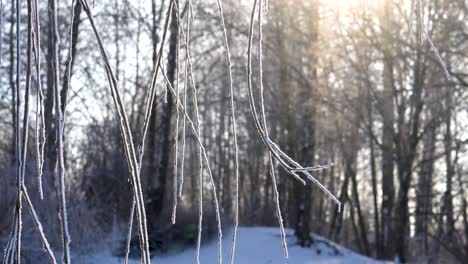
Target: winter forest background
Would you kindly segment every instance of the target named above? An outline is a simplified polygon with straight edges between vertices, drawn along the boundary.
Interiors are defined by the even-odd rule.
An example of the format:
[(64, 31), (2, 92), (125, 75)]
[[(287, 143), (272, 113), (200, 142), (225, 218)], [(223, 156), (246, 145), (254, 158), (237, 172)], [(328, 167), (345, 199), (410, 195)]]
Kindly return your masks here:
[[(203, 261), (203, 253), (193, 255), (190, 262), (215, 263), (222, 251), (224, 263), (234, 260), (229, 243), (217, 248), (222, 231), (223, 241), (231, 241), (239, 224), (238, 248), (249, 231), (245, 227), (275, 227), (271, 242), (278, 246), (279, 256), (288, 254), (287, 248), (317, 249), (319, 243), (333, 249), (331, 254), (340, 255), (341, 245), (369, 258), (416, 263), (466, 263), (468, 256), (468, 165), (468, 99), (468, 1), (462, 0), (131, 0), (47, 0), (1, 0), (0, 137), (0, 243), (3, 263), (111, 263), (104, 260), (85, 262), (75, 256), (106, 248), (123, 263), (125, 255), (142, 263), (158, 262), (158, 258), (190, 248), (203, 248), (213, 243), (212, 262)], [(251, 251), (261, 250), (262, 244), (253, 244)]]

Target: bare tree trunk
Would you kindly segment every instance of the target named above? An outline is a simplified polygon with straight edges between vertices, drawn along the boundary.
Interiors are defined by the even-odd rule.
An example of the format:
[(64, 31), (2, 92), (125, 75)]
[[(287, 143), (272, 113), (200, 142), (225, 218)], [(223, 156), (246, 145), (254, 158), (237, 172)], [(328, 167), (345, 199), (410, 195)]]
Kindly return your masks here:
[(427, 256), (429, 254), (428, 236), (429, 220), (431, 219), (432, 205), (431, 201), (432, 197), (432, 182), (434, 162), (434, 158), (436, 135), (436, 127), (432, 125), (424, 136), (423, 141), (423, 150), (420, 173), (418, 179), (416, 195), (416, 205), (415, 228), (415, 236), (421, 239), (422, 244), (421, 253)]
[(464, 240), (465, 242), (463, 250), (465, 259), (468, 258), (468, 216), (467, 207), (468, 209), (467, 203), (463, 182), (461, 178), (462, 177), (462, 173), (459, 168), (457, 171), (457, 179), (458, 183), (461, 188), (460, 188), (462, 204), (461, 205), (463, 229)]
[(444, 137), (445, 160), (446, 166), (446, 190), (444, 196), (444, 203), (446, 203), (446, 225), (447, 237), (451, 239), (455, 226), (455, 222), (453, 214), (453, 207), (452, 186), (454, 171), (454, 162), (452, 158), (452, 150), (453, 146), (452, 139), (452, 129), (451, 120), (452, 116), (451, 112), (452, 102), (451, 98), (452, 94), (451, 92), (447, 92), (446, 99), (446, 103), (445, 128), (446, 129)]
[[(410, 100), (410, 115), (407, 124), (401, 121), (405, 119), (403, 110), (399, 115), (399, 128), (398, 133), (399, 137), (396, 146), (399, 187), (396, 211), (395, 235), (395, 246), (396, 244), (395, 256), (402, 262), (406, 262), (407, 258), (407, 245), (406, 241), (409, 236), (409, 212), (408, 203), (409, 201), (408, 194), (411, 184), (413, 168), (413, 163), (415, 159), (420, 135), (419, 131), (421, 119), (421, 114), (424, 104), (422, 97), (424, 82), (424, 77), (425, 69), (422, 63), (422, 49), (421, 40), (418, 36), (417, 41), (416, 56), (413, 68), (414, 77), (412, 88), (412, 94)], [(420, 30), (418, 26), (416, 33), (419, 33)]]
[(45, 123), (46, 138), (45, 151), (45, 164), (44, 168), (46, 168), (45, 175), (48, 180), (46, 180), (51, 188), (55, 190), (56, 200), (59, 196), (57, 179), (55, 176), (55, 170), (57, 162), (57, 148), (56, 150), (57, 135), (55, 131), (55, 124), (53, 121), (55, 117), (54, 106), (54, 71), (53, 66), (54, 46), (53, 41), (54, 37), (52, 13), (49, 7), (48, 11), (49, 21), (48, 25), (46, 63), (47, 61), (46, 70), (46, 93), (44, 105)]
[[(10, 26), (9, 39), (10, 52), (9, 63), (9, 81), (11, 94), (12, 106), (11, 112), (12, 124), (12, 136), (14, 137), (16, 130), (16, 117), (15, 119), (16, 113), (16, 107), (15, 100), (16, 102), (15, 89), (15, 81), (14, 77), (15, 69), (15, 40), (14, 42), (15, 36), (15, 0), (11, 0), (11, 5)], [(15, 164), (15, 147), (14, 140), (12, 140), (13, 144), (11, 146), (11, 164)]]
[(374, 141), (374, 123), (372, 109), (372, 105), (370, 87), (368, 87), (367, 101), (367, 107), (369, 127), (368, 128), (369, 136), (368, 141), (369, 139), (370, 158), (369, 156), (370, 162), (371, 175), (372, 189), (372, 196), (374, 215), (375, 251), (375, 255), (379, 256), (381, 251), (382, 251), (381, 247), (381, 243), (380, 239), (381, 235), (379, 216), (378, 198), (377, 195), (377, 180), (376, 163)]
[(338, 210), (338, 206), (334, 206), (334, 208), (328, 236), (332, 239), (338, 242), (339, 242), (341, 230), (342, 228), (343, 217), (346, 207), (346, 205), (349, 201), (348, 189), (349, 181), (349, 173), (344, 173), (344, 179), (341, 186), (339, 198), (342, 204), (341, 205), (341, 211)]
[[(369, 242), (367, 236), (368, 230), (366, 222), (362, 212), (359, 196), (359, 193), (357, 187), (356, 170), (353, 165), (349, 164), (349, 169), (348, 167), (349, 172), (351, 175), (353, 194), (353, 203), (356, 208), (360, 233), (358, 233), (358, 234), (363, 245), (363, 250), (362, 252), (368, 256), (372, 254), (371, 253)], [(356, 162), (354, 159), (353, 163), (355, 164)], [(353, 158), (357, 157), (357, 151), (355, 157)]]
[(382, 115), (383, 121), (382, 148), (382, 194), (381, 217), (381, 245), (380, 258), (389, 259), (393, 258), (392, 229), (392, 217), (394, 198), (394, 157), (394, 147), (393, 143), (394, 135), (394, 116), (393, 93), (393, 66), (390, 48), (391, 39), (390, 32), (390, 19), (391, 13), (390, 0), (385, 0), (384, 15), (383, 22), (385, 33), (384, 32), (386, 46), (384, 50), (383, 91), (382, 105), (383, 109)]
[(222, 208), (227, 209), (227, 200), (225, 196), (225, 188), (227, 187), (224, 183), (229, 176), (229, 170), (225, 170), (226, 166), (225, 149), (224, 134), (226, 130), (225, 127), (225, 119), (226, 107), (225, 94), (227, 94), (223, 88), (226, 87), (227, 89), (226, 81), (223, 81), (222, 89), (220, 93), (219, 104), (220, 109), (219, 122), (219, 127), (217, 137), (218, 159), (217, 169), (219, 177), (217, 177), (216, 185), (219, 186), (219, 196), (222, 203)]
[[(173, 98), (172, 94), (168, 92), (167, 95), (167, 101), (163, 106), (161, 117), (159, 141), (156, 147), (152, 149), (157, 151), (149, 154), (156, 159), (156, 168), (155, 174), (151, 173), (150, 175), (154, 175), (157, 181), (157, 185), (153, 187), (148, 196), (151, 201), (150, 209), (148, 211), (148, 222), (153, 225), (161, 214), (163, 208), (166, 191), (166, 187), (168, 178), (171, 178), (169, 174), (170, 144), (172, 108), (173, 108)], [(170, 32), (168, 62), (166, 71), (166, 75), (170, 83), (174, 88), (174, 83), (176, 70), (177, 60), (176, 61), (178, 27), (177, 26), (177, 12), (172, 12), (170, 28)], [(151, 137), (155, 137), (155, 134), (150, 135)]]
[[(295, 180), (293, 186), (295, 186), (294, 190), (292, 191), (295, 195), (296, 208), (295, 208), (297, 216), (296, 215), (295, 232), (296, 236), (298, 237), (299, 243), (302, 247), (310, 247), (314, 242), (314, 241), (310, 234), (311, 230), (310, 223), (312, 204), (312, 189), (310, 184), (305, 186)], [(301, 154), (303, 159), (302, 164), (313, 164), (314, 160), (315, 142), (315, 129), (314, 125), (313, 114), (309, 113), (305, 115), (304, 124), (305, 124)]]

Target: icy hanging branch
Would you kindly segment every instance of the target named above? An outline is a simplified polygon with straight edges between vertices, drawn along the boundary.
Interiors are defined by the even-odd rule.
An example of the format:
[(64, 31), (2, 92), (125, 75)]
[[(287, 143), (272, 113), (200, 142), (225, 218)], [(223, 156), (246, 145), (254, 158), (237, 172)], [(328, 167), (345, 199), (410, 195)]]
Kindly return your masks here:
[(84, 10), (87, 15), (96, 38), (104, 64), (111, 94), (116, 108), (121, 131), (124, 143), (124, 147), (126, 158), (128, 163), (134, 191), (134, 195), (136, 199), (136, 207), (138, 227), (140, 236), (140, 246), (142, 254), (141, 259), (144, 264), (148, 264), (151, 263), (150, 257), (146, 219), (146, 215), (140, 177), (140, 168), (137, 151), (134, 146), (130, 125), (126, 113), (122, 98), (118, 89), (118, 83), (110, 64), (106, 51), (104, 48), (101, 38), (94, 22), (93, 16), (87, 0), (80, 0)]
[[(35, 209), (31, 201), (24, 182), (26, 168), (27, 148), (28, 137), (29, 119), (31, 75), (32, 67), (32, 53), (34, 48), (36, 64), (36, 73), (39, 77), (40, 69), (38, 65), (39, 59), (39, 53), (37, 50), (39, 33), (38, 35), (37, 4), (36, 0), (33, 5), (32, 0), (28, 0), (28, 31), (26, 71), (26, 83), (24, 112), (23, 123), (23, 131), (20, 133), (20, 125), (17, 126), (16, 137), (17, 146), (18, 186), (18, 194), (16, 202), (17, 206), (15, 210), (14, 217), (13, 228), (5, 252), (3, 263), (15, 263), (20, 263), (21, 257), (21, 240), (22, 196), (25, 198), (34, 223), (39, 234), (43, 247), (53, 264), (57, 263), (53, 252), (44, 233), (43, 228)], [(18, 72), (16, 89), (17, 104), (20, 105), (19, 94), (19, 76), (20, 72)], [(19, 106), (16, 109), (16, 114), (17, 124), (19, 124)], [(35, 19), (36, 26), (33, 29), (33, 15)], [(38, 90), (40, 90), (40, 81), (38, 81)], [(38, 163), (40, 164), (41, 159), (38, 155)], [(37, 129), (36, 123), (36, 136), (38, 136)], [(19, 36), (16, 43), (19, 44)], [(19, 140), (20, 136), (22, 139), (21, 143)], [(18, 58), (17, 63), (21, 62)], [(16, 68), (19, 69), (18, 63)]]
[(37, 0), (34, 0), (33, 11), (34, 9), (34, 20), (33, 41), (33, 50), (36, 68), (37, 95), (36, 96), (36, 122), (35, 126), (36, 154), (36, 162), (37, 170), (38, 186), (40, 198), (43, 199), (42, 176), (43, 172), (44, 160), (45, 138), (46, 139), (45, 127), (44, 104), (44, 97), (43, 93), (41, 80), (40, 76), (41, 70), (40, 63), (41, 59), (40, 42), (40, 24)]
[(233, 83), (232, 70), (232, 64), (227, 31), (225, 25), (223, 6), (221, 0), (217, 0), (217, 4), (219, 13), (221, 27), (223, 34), (223, 40), (225, 51), (229, 82), (229, 87), (230, 107), (233, 138), (234, 143), (235, 159), (234, 163), (235, 169), (235, 194), (234, 229), (233, 234), (231, 251), (230, 264), (234, 263), (235, 252), (237, 236), (237, 231), (239, 223), (239, 154), (237, 134), (237, 128), (235, 112), (234, 95)]
[[(138, 173), (142, 172), (141, 171), (141, 167), (143, 159), (145, 143), (146, 136), (149, 125), (153, 106), (156, 94), (156, 82), (162, 59), (162, 56), (166, 38), (169, 26), (169, 20), (171, 16), (173, 9), (173, 0), (171, 0), (170, 4), (167, 11), (162, 40), (153, 71), (152, 77), (149, 88), (150, 92), (150, 95), (146, 101), (145, 108), (145, 114), (140, 141), (138, 146), (139, 156), (139, 160), (137, 165)], [(134, 194), (131, 210), (128, 226), (127, 244), (125, 256), (125, 263), (128, 263), (128, 258), (130, 249), (130, 245), (132, 232), (133, 221), (136, 203)]]
[[(186, 139), (186, 120), (187, 119), (183, 118), (182, 123), (182, 144), (181, 163), (180, 180), (178, 188), (179, 192), (178, 196), (179, 196), (180, 199), (182, 197), (182, 193), (184, 180), (184, 169), (185, 161)], [(187, 61), (185, 58), (184, 65), (184, 82), (183, 101), (183, 105), (186, 109), (187, 103), (188, 78), (188, 66)], [(181, 25), (180, 15), (178, 21), (179, 32), (184, 29)], [(189, 11), (187, 12), (191, 12), (190, 8), (191, 4), (190, 0), (188, 0), (187, 3), (189, 6)], [(188, 39), (186, 35), (185, 37), (185, 45), (187, 45), (188, 41)], [(188, 27), (189, 19), (188, 17), (187, 20), (187, 29)], [(180, 38), (178, 38), (179, 42), (180, 44)], [(178, 14), (182, 13), (179, 11)], [(179, 7), (177, 7), (178, 9), (179, 10)], [(189, 15), (186, 16), (189, 17)]]
[[(260, 92), (261, 112), (264, 130), (266, 138), (269, 139), (266, 118), (264, 100), (263, 73), (263, 38), (262, 3), (263, 0), (259, 0), (258, 19), (258, 28), (259, 32), (258, 47), (259, 52), (258, 56), (259, 64), (259, 82)], [(270, 176), (272, 181), (273, 191), (275, 201), (276, 209), (276, 213), (279, 225), (283, 251), (285, 257), (288, 258), (288, 254), (289, 255), (287, 246), (286, 237), (281, 211), (280, 205), (278, 187), (277, 189), (276, 175), (274, 165), (274, 161), (271, 152), (268, 153), (269, 162), (269, 166)], [(253, 15), (255, 12), (255, 7), (252, 13)], [(249, 63), (251, 66), (251, 59)]]
[(290, 157), (279, 148), (277, 144), (270, 139), (268, 134), (264, 106), (263, 92), (262, 59), (262, 5), (260, 1), (258, 14), (259, 18), (259, 80), (262, 121), (261, 122), (256, 109), (257, 109), (252, 87), (252, 65), (251, 61), (252, 53), (253, 29), (257, 0), (255, 0), (252, 10), (249, 31), (249, 39), (247, 55), (248, 60), (247, 65), (247, 77), (250, 107), (254, 120), (255, 126), (259, 135), (267, 149), (269, 153), (270, 165), (270, 171), (274, 188), (275, 200), (277, 207), (277, 215), (280, 227), (285, 258), (288, 256), (283, 225), (282, 221), (281, 213), (278, 201), (278, 194), (276, 186), (276, 180), (274, 174), (274, 161), (276, 161), (289, 173), (302, 183), (305, 184), (305, 182), (297, 173), (301, 173), (314, 183), (340, 207), (341, 203), (333, 194), (314, 177), (309, 172), (326, 168), (333, 165), (330, 164), (322, 166), (304, 167)]
[[(176, 215), (178, 203), (178, 185), (179, 187), (178, 178), (178, 166), (179, 132), (179, 124), (180, 116), (179, 109), (180, 108), (176, 107), (176, 114), (175, 137), (175, 148), (174, 153), (173, 176), (173, 207), (171, 220), (174, 225), (176, 221)], [(176, 59), (176, 91), (177, 95), (176, 100), (179, 100), (180, 89), (179, 84), (179, 60), (180, 40), (179, 42), (180, 36), (180, 11), (178, 7), (178, 2), (176, 11), (177, 13), (176, 17), (177, 21), (177, 36)], [(176, 104), (177, 106), (177, 101)]]
[(70, 243), (71, 241), (68, 226), (67, 204), (66, 200), (65, 181), (64, 145), (63, 124), (63, 114), (61, 106), (61, 97), (59, 87), (59, 75), (60, 77), (59, 64), (59, 34), (57, 16), (57, 0), (53, 0), (49, 2), (51, 6), (49, 7), (51, 10), (53, 34), (53, 57), (52, 59), (54, 75), (54, 83), (53, 83), (56, 119), (57, 151), (58, 151), (58, 181), (60, 201), (60, 216), (62, 236), (63, 252), (63, 257), (62, 261), (66, 264), (71, 263)]
[(17, 186), (17, 190), (16, 205), (14, 213), (12, 228), (9, 239), (7, 243), (3, 260), (4, 264), (8, 263), (8, 264), (16, 262), (20, 264), (21, 246), (22, 218), (22, 190), (23, 180), (21, 171), (23, 162), (22, 157), (21, 139), (20, 110), (21, 105), (20, 92), (21, 59), (20, 46), (20, 28), (21, 14), (20, 9), (21, 5), (19, 0), (16, 0), (16, 31), (17, 35), (16, 42), (16, 74), (15, 95), (16, 103), (15, 122), (16, 126), (15, 137), (15, 147)]
[(417, 0), (418, 2), (418, 7), (419, 25), (421, 29), (421, 30), (428, 41), (431, 48), (431, 49), (442, 67), (445, 75), (448, 81), (449, 81), (453, 78), (452, 77), (445, 62), (443, 60), (437, 48), (433, 42), (431, 38), (423, 24), (422, 13), (421, 8), (421, 0)]
[(25, 185), (23, 187), (23, 193), (29, 208), (32, 218), (40, 237), (44, 249), (49, 257), (51, 261), (51, 263), (56, 264), (56, 259), (44, 232), (43, 227), (40, 221), (36, 211), (29, 196), (28, 192)]
[[(184, 115), (186, 120), (188, 122), (201, 151), (202, 161), (206, 166), (208, 174), (210, 178), (210, 184), (212, 185), (216, 214), (218, 225), (218, 256), (218, 261), (221, 261), (222, 257), (221, 253), (219, 251), (222, 249), (221, 244), (222, 234), (220, 213), (219, 210), (219, 205), (216, 192), (216, 187), (215, 187), (210, 165), (206, 151), (206, 150), (203, 144), (200, 136), (198, 132), (198, 128), (192, 120), (188, 114), (185, 107), (180, 102), (180, 100), (176, 100), (177, 104), (180, 109)], [(163, 73), (167, 86), (174, 97), (177, 97), (177, 94), (165, 75)], [(201, 239), (201, 229), (199, 225), (199, 234)], [(199, 251), (198, 249), (197, 257), (199, 258)], [(190, 57), (189, 58), (189, 64), (191, 64)], [(202, 214), (200, 218), (202, 220)], [(193, 81), (193, 75), (192, 78), (192, 83)]]
[[(186, 40), (185, 47), (186, 58), (185, 59), (185, 91), (189, 86), (188, 81), (191, 84), (194, 98), (193, 99), (195, 107), (196, 123), (196, 128), (191, 119), (185, 114), (187, 121), (188, 120), (199, 145), (200, 172), (199, 179), (200, 190), (199, 203), (199, 223), (197, 241), (197, 263), (199, 263), (202, 225), (201, 225), (203, 217), (203, 207), (202, 203), (203, 197), (203, 175), (203, 165), (205, 163), (212, 188), (218, 231), (218, 263), (222, 263), (222, 232), (221, 219), (217, 194), (216, 187), (206, 152), (200, 137), (199, 116), (197, 94), (197, 90), (193, 73), (193, 67), (190, 54), (190, 23), (193, 17), (191, 0), (188, 0), (187, 4), (189, 8), (186, 22), (187, 29), (187, 33), (184, 32), (183, 27), (179, 26), (182, 36)], [(184, 93), (184, 105), (182, 106), (179, 99), (179, 95), (174, 90), (171, 84), (168, 80), (163, 71), (162, 72), (167, 86), (176, 99), (176, 105), (180, 105), (184, 112), (185, 113), (186, 99), (186, 91)], [(182, 153), (184, 156), (184, 148)]]
[[(197, 92), (197, 87), (195, 83), (193, 72), (193, 67), (190, 55), (190, 40), (189, 29), (187, 33), (186, 54), (186, 59), (188, 64), (189, 74), (190, 79), (193, 92), (193, 101), (195, 109), (196, 122), (198, 135), (198, 139), (200, 142), (199, 156), (200, 158), (200, 173), (199, 177), (200, 193), (200, 207), (199, 211), (200, 215), (199, 222), (199, 232), (197, 241), (197, 261), (199, 264), (200, 252), (201, 236), (201, 232), (202, 212), (203, 214), (202, 206), (203, 198), (202, 200), (203, 188), (203, 169), (202, 154), (205, 161), (206, 167), (212, 188), (218, 231), (218, 263), (221, 264), (222, 262), (222, 230), (219, 201), (218, 202), (217, 190), (212, 173), (211, 169), (205, 149), (202, 144), (200, 139), (201, 135), (199, 113), (198, 107)], [(188, 16), (188, 19), (194, 15), (190, 12)], [(189, 4), (191, 7), (191, 0), (189, 0)]]
[[(251, 52), (253, 33), (254, 12), (251, 13), (251, 23), (249, 33), (249, 44), (247, 58), (248, 56), (248, 63), (247, 67), (249, 100), (252, 114), (254, 119), (254, 123), (258, 133), (263, 142), (276, 161), (289, 173), (302, 183), (305, 184), (305, 181), (295, 172), (300, 172), (307, 178), (312, 181), (338, 205), (342, 203), (324, 186), (308, 172), (324, 169), (334, 164), (330, 164), (311, 167), (304, 167), (290, 157), (280, 149), (278, 145), (267, 136), (266, 128), (261, 123), (256, 109), (256, 105), (252, 87)], [(253, 11), (255, 11), (255, 7), (254, 5)]]
[[(132, 230), (134, 215), (136, 203), (136, 199), (134, 198), (133, 199), (130, 214), (128, 225), (128, 229), (127, 238), (125, 255), (125, 259), (124, 263), (127, 264), (128, 264), (130, 249), (131, 244)], [(134, 197), (136, 196), (132, 196)]]
[(150, 88), (150, 94), (146, 103), (145, 110), (144, 121), (142, 129), (140, 144), (138, 145), (138, 149), (140, 153), (140, 163), (144, 152), (144, 145), (152, 111), (152, 109), (156, 95), (156, 83), (162, 59), (162, 56), (169, 25), (170, 18), (173, 11), (174, 0), (170, 0), (170, 3), (167, 11), (162, 40), (160, 47), (154, 67), (152, 75), (149, 90)]
[[(67, 61), (68, 59), (68, 63), (66, 66), (66, 84), (65, 91), (63, 94), (62, 102), (64, 102), (65, 103), (61, 106), (62, 108), (62, 112), (64, 112), (64, 120), (65, 118), (65, 112), (68, 99), (68, 94), (70, 90), (71, 76), (73, 61), (73, 44), (75, 40), (73, 39), (74, 33), (74, 29), (75, 25), (74, 25), (76, 17), (77, 15), (79, 20), (79, 13), (81, 10), (80, 8), (76, 9), (80, 3), (75, 0), (72, 0), (71, 11), (70, 23), (69, 27), (69, 39), (68, 56)], [(65, 124), (65, 119), (64, 122)]]
[[(268, 152), (270, 176), (272, 180), (272, 185), (276, 208), (276, 215), (279, 223), (281, 239), (284, 256), (287, 258), (288, 256), (288, 252), (286, 238), (282, 216), (281, 211), (279, 200), (279, 193), (277, 187), (273, 157), (271, 152)], [(259, 3), (258, 17), (259, 21), (259, 38), (258, 42), (259, 50), (259, 69), (260, 95), (263, 126), (264, 128), (264, 137), (269, 140), (269, 136), (266, 127), (267, 127), (264, 103), (263, 77), (262, 60), (262, 0), (260, 0)], [(254, 15), (255, 17), (256, 0), (255, 0), (253, 9), (251, 15), (251, 21), (249, 31), (248, 59), (248, 74), (249, 78), (248, 81), (249, 91), (251, 86), (251, 54), (253, 27)]]

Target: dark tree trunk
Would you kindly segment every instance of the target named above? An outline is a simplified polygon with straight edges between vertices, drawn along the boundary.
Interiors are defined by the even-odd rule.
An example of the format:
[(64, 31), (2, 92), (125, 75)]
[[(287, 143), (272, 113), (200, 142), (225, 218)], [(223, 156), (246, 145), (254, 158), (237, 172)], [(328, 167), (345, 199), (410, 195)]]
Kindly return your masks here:
[(429, 221), (431, 218), (432, 183), (433, 173), (436, 136), (436, 127), (432, 125), (424, 136), (423, 141), (423, 149), (421, 165), (421, 169), (419, 174), (416, 195), (416, 204), (415, 227), (415, 234), (416, 238), (421, 239), (422, 244), (421, 253), (425, 255), (429, 254), (428, 241), (428, 235)]
[[(408, 194), (411, 184), (413, 168), (413, 163), (415, 159), (420, 136), (419, 131), (421, 119), (421, 114), (424, 103), (422, 99), (422, 95), (424, 84), (424, 77), (425, 69), (422, 65), (422, 59), (421, 40), (418, 36), (415, 63), (413, 67), (414, 81), (413, 80), (412, 94), (410, 100), (410, 118), (406, 125), (402, 120), (405, 120), (404, 111), (399, 112), (399, 124), (398, 137), (396, 147), (399, 187), (396, 212), (395, 235), (395, 255), (403, 264), (407, 259), (407, 239), (409, 236), (409, 225)], [(419, 37), (420, 28), (417, 28), (416, 32)], [(418, 20), (420, 19), (418, 15)]]
[[(10, 54), (9, 59), (9, 82), (11, 91), (12, 109), (11, 107), (12, 129), (12, 137), (14, 137), (16, 130), (16, 117), (15, 119), (16, 113), (16, 105), (15, 100), (16, 102), (15, 89), (15, 80), (14, 76), (15, 70), (15, 39), (15, 1), (13, 0), (11, 2), (10, 26), (9, 39)], [(10, 151), (11, 155), (11, 164), (14, 164), (16, 159), (15, 154), (15, 144), (13, 139), (12, 142)]]
[(348, 189), (349, 181), (349, 175), (350, 174), (346, 173), (344, 175), (344, 179), (341, 186), (340, 194), (338, 198), (341, 202), (341, 212), (336, 204), (334, 207), (328, 237), (338, 242), (340, 241), (340, 235), (342, 227), (343, 217), (346, 206), (349, 201)]
[[(157, 152), (151, 152), (150, 154), (156, 161), (156, 168), (152, 167), (156, 171), (150, 172), (150, 175), (155, 175), (156, 184), (148, 194), (148, 198), (150, 202), (148, 206), (148, 221), (150, 224), (154, 224), (160, 215), (164, 207), (164, 203), (167, 181), (170, 176), (169, 171), (170, 148), (171, 138), (170, 140), (171, 130), (171, 122), (173, 103), (173, 99), (172, 95), (169, 91), (167, 94), (167, 102), (162, 107), (160, 126), (159, 125), (160, 130), (159, 141), (156, 147), (153, 145), (152, 150)], [(178, 29), (177, 24), (177, 13), (173, 9), (171, 20), (170, 29), (169, 50), (167, 67), (166, 71), (166, 75), (171, 85), (174, 87), (174, 83), (176, 71), (177, 62), (176, 58)], [(155, 144), (155, 134), (151, 134), (148, 136), (153, 137), (153, 144)]]
[(49, 183), (49, 187), (56, 190), (56, 194), (58, 198), (56, 179), (54, 175), (57, 160), (56, 141), (55, 123), (53, 120), (55, 119), (54, 108), (54, 91), (53, 87), (54, 81), (54, 71), (52, 62), (53, 58), (53, 38), (54, 40), (52, 24), (51, 9), (48, 10), (49, 19), (47, 29), (47, 37), (46, 70), (47, 68), (46, 77), (46, 91), (44, 105), (45, 122), (44, 126), (46, 133), (45, 155), (44, 176), (44, 182)]
[(452, 140), (452, 127), (451, 123), (452, 113), (451, 115), (452, 99), (451, 101), (452, 94), (449, 92), (447, 92), (445, 105), (446, 109), (445, 120), (445, 125), (444, 146), (445, 152), (446, 174), (446, 190), (444, 196), (444, 201), (446, 204), (446, 225), (447, 237), (450, 238), (452, 237), (455, 226), (455, 222), (453, 212), (452, 181), (453, 183), (454, 167), (455, 165), (452, 156), (453, 145)]
[(390, 29), (390, 19), (391, 13), (390, 0), (385, 1), (383, 22), (384, 28), (384, 37), (386, 45), (384, 49), (383, 92), (382, 105), (383, 131), (382, 136), (382, 194), (381, 217), (381, 248), (380, 257), (386, 259), (392, 259), (393, 255), (393, 251), (392, 236), (393, 232), (392, 227), (392, 218), (394, 198), (394, 147), (393, 143), (394, 137), (394, 115), (393, 92), (393, 65), (390, 47), (391, 42)]
[[(368, 256), (370, 256), (371, 252), (369, 242), (367, 236), (368, 230), (367, 225), (365, 219), (365, 217), (362, 212), (359, 196), (359, 193), (357, 187), (356, 171), (350, 163), (348, 170), (349, 168), (351, 176), (353, 192), (353, 203), (356, 208), (357, 212), (358, 222), (360, 232), (359, 235), (360, 239), (362, 242), (363, 247), (363, 251), (362, 252)], [(353, 157), (357, 157), (357, 154)]]

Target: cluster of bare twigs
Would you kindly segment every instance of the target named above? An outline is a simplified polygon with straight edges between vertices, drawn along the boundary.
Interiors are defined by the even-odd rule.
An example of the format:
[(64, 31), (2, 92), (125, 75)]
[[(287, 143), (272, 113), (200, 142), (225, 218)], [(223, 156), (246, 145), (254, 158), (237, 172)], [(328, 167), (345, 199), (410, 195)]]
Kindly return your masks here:
[(272, 184), (276, 207), (276, 212), (280, 228), (284, 256), (288, 258), (288, 252), (286, 239), (281, 212), (279, 200), (279, 193), (277, 188), (275, 172), (275, 161), (279, 163), (283, 169), (284, 169), (302, 184), (307, 184), (297, 173), (301, 173), (318, 186), (331, 199), (340, 207), (341, 203), (331, 192), (314, 177), (309, 173), (312, 171), (322, 170), (333, 166), (333, 164), (321, 165), (310, 167), (304, 167), (297, 162), (280, 149), (276, 143), (270, 139), (267, 126), (265, 111), (263, 81), (262, 46), (262, 28), (263, 24), (262, 19), (263, 15), (262, 0), (258, 1), (258, 23), (259, 75), (258, 79), (260, 92), (260, 103), (261, 115), (259, 116), (253, 91), (252, 84), (252, 54), (253, 32), (257, 0), (254, 0), (249, 29), (249, 40), (247, 54), (247, 79), (249, 94), (249, 101), (251, 110), (257, 131), (268, 152), (269, 157), (270, 173), (272, 180)]
[[(16, 1), (16, 31), (17, 35), (16, 42), (17, 47), (16, 52), (16, 80), (15, 87), (16, 113), (15, 117), (16, 131), (15, 130), (16, 153), (17, 194), (11, 233), (8, 240), (3, 258), (3, 263), (21, 263), (21, 257), (22, 219), (23, 197), (25, 199), (33, 220), (35, 226), (39, 234), (44, 249), (48, 255), (52, 263), (56, 263), (56, 259), (47, 239), (35, 208), (31, 200), (26, 186), (24, 181), (27, 161), (28, 130), (29, 126), (31, 83), (32, 82), (33, 52), (36, 69), (36, 75), (39, 76), (40, 72), (40, 37), (38, 7), (37, 0), (28, 0), (27, 5), (28, 14), (27, 21), (26, 80), (24, 95), (24, 100), (23, 117), (21, 120), (21, 105), (20, 78), (22, 73), (21, 68), (20, 32), (21, 10), (21, 1)], [(45, 140), (43, 102), (43, 97), (42, 90), (39, 78), (37, 78), (36, 129), (36, 140), (37, 170), (39, 186), (39, 192), (42, 199), (42, 191), (41, 178), (44, 160), (43, 155)], [(62, 231), (65, 243), (68, 232), (66, 217), (66, 205), (62, 204)], [(54, 19), (54, 28), (57, 29), (56, 18), (56, 1), (50, 1), (51, 8)], [(64, 262), (69, 263), (66, 256), (70, 252), (64, 249)], [(53, 43), (58, 45), (58, 33)], [(64, 195), (64, 186), (61, 185), (63, 192), (60, 193)], [(57, 133), (61, 135), (62, 131), (58, 129)], [(63, 162), (63, 152), (58, 151), (60, 152)], [(60, 200), (66, 201), (63, 195)], [(54, 57), (57, 64), (58, 65), (57, 57)], [(57, 123), (62, 122), (58, 118)], [(57, 48), (54, 44), (56, 54)], [(54, 83), (56, 88), (58, 83)], [(63, 180), (63, 172), (61, 175)], [(63, 144), (61, 150), (63, 151)]]

